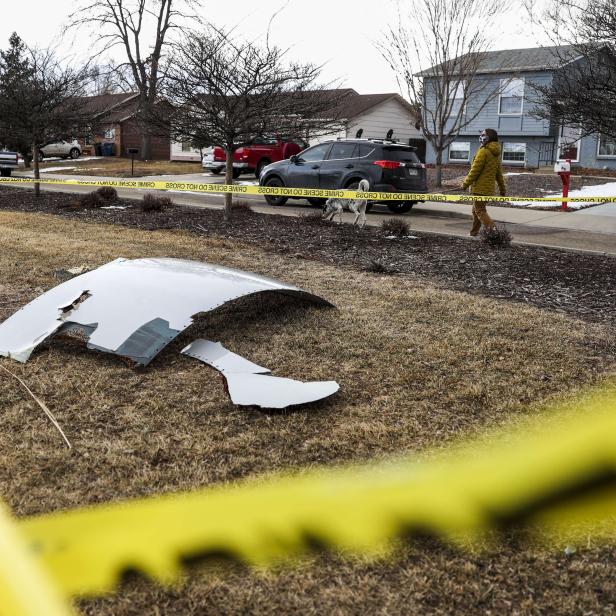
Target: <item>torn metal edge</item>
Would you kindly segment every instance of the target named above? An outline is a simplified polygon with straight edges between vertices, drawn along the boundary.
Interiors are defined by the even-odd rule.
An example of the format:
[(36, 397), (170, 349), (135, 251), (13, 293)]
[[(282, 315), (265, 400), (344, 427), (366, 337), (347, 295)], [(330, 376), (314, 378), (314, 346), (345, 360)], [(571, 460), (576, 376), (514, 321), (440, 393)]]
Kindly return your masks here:
[[(66, 325), (72, 324), (88, 331), (88, 347), (94, 349), (128, 358), (136, 364), (145, 366), (174, 338), (192, 324), (194, 315), (210, 311), (241, 297), (264, 292), (277, 292), (298, 297), (321, 305), (332, 306), (327, 300), (277, 280), (230, 268), (188, 260), (159, 258), (130, 260), (119, 259), (63, 283), (41, 295), (15, 313), (0, 325), (0, 355), (25, 363), (35, 348)], [(130, 314), (129, 324), (123, 323), (121, 317), (132, 309), (139, 314)], [(158, 315), (155, 307), (157, 301), (164, 306)], [(70, 308), (58, 317), (62, 308)]]
[(201, 339), (197, 339), (182, 350), (182, 354), (195, 358), (220, 371), (226, 379), (227, 391), (233, 403), (240, 406), (257, 406), (267, 409), (281, 409), (315, 402), (330, 396), (340, 390), (336, 381), (320, 381), (304, 382), (263, 373), (271, 372), (228, 350), (220, 343)]

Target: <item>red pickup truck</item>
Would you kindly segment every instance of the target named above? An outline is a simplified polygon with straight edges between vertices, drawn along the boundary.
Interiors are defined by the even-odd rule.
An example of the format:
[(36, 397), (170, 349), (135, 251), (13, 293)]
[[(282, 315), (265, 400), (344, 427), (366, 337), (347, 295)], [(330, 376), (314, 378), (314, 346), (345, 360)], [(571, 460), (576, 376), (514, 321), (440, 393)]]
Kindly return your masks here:
[[(281, 160), (287, 159), (305, 149), (308, 145), (298, 140), (288, 140), (278, 137), (260, 137), (236, 149), (233, 154), (233, 177), (237, 178), (242, 172), (253, 172), (258, 179), (265, 165)], [(203, 168), (217, 174), (224, 170), (226, 158), (223, 148), (215, 147), (205, 152), (202, 162)]]

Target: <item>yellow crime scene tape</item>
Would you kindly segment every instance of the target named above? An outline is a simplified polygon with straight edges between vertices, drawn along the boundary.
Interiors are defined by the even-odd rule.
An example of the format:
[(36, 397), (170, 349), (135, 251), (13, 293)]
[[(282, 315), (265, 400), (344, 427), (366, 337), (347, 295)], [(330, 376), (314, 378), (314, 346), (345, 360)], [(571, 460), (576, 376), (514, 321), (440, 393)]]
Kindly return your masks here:
[(44, 178), (37, 180), (30, 178), (0, 178), (0, 184), (31, 184), (35, 182), (41, 184), (76, 186), (107, 187), (148, 190), (164, 190), (213, 194), (232, 193), (242, 195), (265, 195), (302, 198), (368, 199), (374, 201), (427, 201), (472, 203), (477, 201), (484, 202), (587, 202), (595, 203), (616, 202), (616, 196), (552, 197), (485, 196), (462, 194), (418, 193), (366, 192), (351, 190), (334, 190), (303, 188), (273, 187), (237, 184), (220, 184), (166, 181), (122, 180), (102, 180), (54, 179)]
[[(223, 555), (254, 566), (273, 565), (307, 553), (315, 547), (383, 558), (399, 538), (426, 533), (460, 546), (497, 546), (498, 531), (523, 527), (526, 538), (588, 542), (589, 537), (613, 540), (616, 529), (616, 393), (612, 384), (610, 393), (595, 393), (579, 401), (567, 412), (532, 418), (524, 430), (502, 432), (498, 437), (474, 442), (422, 461), (411, 460), (247, 481), (238, 484), (43, 515), (12, 521), (0, 515), (0, 614), (14, 616), (53, 616), (71, 613), (58, 611), (55, 592), (64, 597), (94, 596), (113, 591), (125, 570), (135, 570), (166, 585), (178, 581), (182, 563)], [(49, 594), (49, 604), (39, 601)], [(16, 562), (15, 569), (6, 559)]]

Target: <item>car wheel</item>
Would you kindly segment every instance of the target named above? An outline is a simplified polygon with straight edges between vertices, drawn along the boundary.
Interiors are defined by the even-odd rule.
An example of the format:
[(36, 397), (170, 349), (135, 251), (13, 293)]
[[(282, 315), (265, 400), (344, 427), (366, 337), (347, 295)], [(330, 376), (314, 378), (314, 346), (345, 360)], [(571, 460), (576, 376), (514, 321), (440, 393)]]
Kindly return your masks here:
[(417, 202), (411, 201), (407, 201), (403, 202), (388, 202), (387, 205), (388, 209), (395, 214), (403, 214), (409, 212), (415, 204)]
[(74, 160), (79, 158), (80, 154), (80, 150), (77, 148), (72, 148), (69, 153), (70, 158)]
[(1, 169), (0, 172), (0, 177), (10, 177), (11, 175), (11, 169)]
[(264, 167), (270, 164), (270, 161), (267, 159), (263, 159), (258, 162), (255, 172), (255, 175), (258, 180)]
[(309, 198), (307, 199), (310, 204), (311, 205), (321, 207), (326, 203), (327, 199), (323, 198)]
[(218, 175), (221, 173), (222, 169), (223, 168), (212, 168), (208, 170), (214, 175)]
[[(345, 186), (346, 191), (347, 190), (357, 190), (359, 187), (359, 180), (354, 180), (350, 182)], [(368, 202), (366, 209), (366, 213), (370, 212), (374, 204), (370, 202)]]
[[(280, 197), (272, 195), (265, 195), (265, 199), (268, 204), (274, 206), (283, 206), (287, 202), (288, 198), (286, 197)], [(267, 187), (283, 187), (284, 185), (283, 181), (277, 177), (272, 177), (267, 180), (264, 185)]]
[(241, 170), (239, 169), (234, 168), (233, 171), (233, 176), (232, 174), (233, 179), (238, 179), (241, 174)]

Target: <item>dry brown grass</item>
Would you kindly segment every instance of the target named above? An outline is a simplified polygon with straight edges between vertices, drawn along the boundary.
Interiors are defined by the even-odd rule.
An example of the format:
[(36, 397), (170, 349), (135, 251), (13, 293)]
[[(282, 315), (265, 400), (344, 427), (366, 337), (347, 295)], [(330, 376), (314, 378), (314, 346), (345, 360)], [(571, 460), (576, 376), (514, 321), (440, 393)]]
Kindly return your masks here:
[[(82, 160), (50, 161), (40, 165), (41, 169), (48, 167), (72, 167), (66, 171), (51, 171), (50, 174), (90, 175), (97, 176), (124, 177), (131, 177), (131, 158), (109, 157), (102, 157), (89, 160)], [(203, 173), (203, 169), (200, 162), (166, 161), (144, 161), (134, 160), (134, 177), (156, 175), (169, 175)]]
[[(67, 452), (54, 428), (14, 382), (0, 378), (0, 458), (1, 496), (19, 516), (84, 504), (204, 486), (277, 470), (362, 460), (438, 447), (541, 410), (539, 404), (554, 395), (573, 395), (581, 385), (594, 381), (615, 365), (606, 353), (614, 335), (606, 328), (516, 304), (447, 291), (403, 277), (381, 276), (282, 256), (230, 240), (197, 238), (181, 232), (150, 232), (60, 219), (54, 216), (0, 212), (0, 242), (11, 249), (0, 252), (0, 320), (55, 283), (54, 270), (86, 263), (95, 267), (117, 257), (169, 256), (218, 262), (276, 277), (322, 295), (337, 305), (337, 310), (311, 307), (291, 298), (255, 296), (204, 316), (144, 370), (131, 370), (117, 357), (88, 351), (60, 339), (42, 347), (25, 366), (5, 361), (52, 410), (75, 448)], [(399, 560), (377, 565), (322, 558), (294, 570), (261, 574), (235, 569), (222, 576), (197, 573), (182, 590), (162, 590), (144, 582), (130, 583), (118, 596), (79, 605), (86, 614), (113, 614), (300, 613), (305, 614), (600, 613), (615, 596), (610, 552), (590, 549), (573, 558), (514, 547), (492, 556), (467, 556), (427, 542), (402, 549)], [(177, 352), (196, 336), (212, 339), (283, 376), (304, 379), (338, 379), (342, 391), (331, 399), (308, 409), (271, 415), (233, 407), (226, 398), (219, 374)]]

